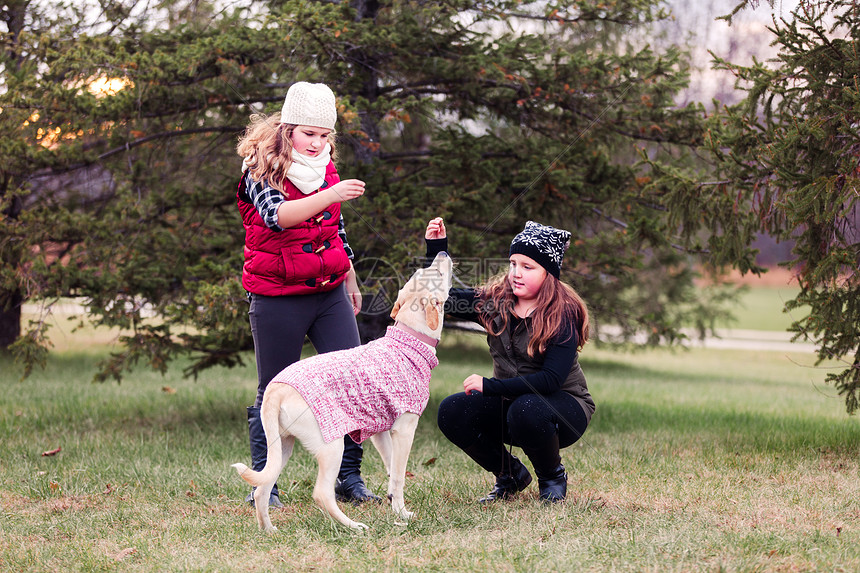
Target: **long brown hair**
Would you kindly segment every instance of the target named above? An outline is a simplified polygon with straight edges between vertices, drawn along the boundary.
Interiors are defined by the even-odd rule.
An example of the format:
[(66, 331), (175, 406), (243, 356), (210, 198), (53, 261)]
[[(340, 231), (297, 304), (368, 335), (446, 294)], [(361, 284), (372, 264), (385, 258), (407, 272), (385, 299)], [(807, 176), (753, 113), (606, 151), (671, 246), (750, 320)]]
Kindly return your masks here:
[[(292, 153), (293, 149), (291, 137), (296, 125), (280, 122), (280, 111), (271, 115), (255, 114), (251, 116), (250, 123), (241, 137), (237, 145), (237, 152), (245, 161), (246, 168), (250, 169), (253, 180), (258, 181), (265, 179), (270, 186), (284, 194), (284, 188), (283, 184), (292, 161)], [(335, 160), (335, 139), (333, 131), (329, 136), (328, 141), (331, 146), (331, 158)]]
[[(572, 287), (548, 273), (537, 296), (535, 308), (531, 315), (532, 331), (527, 350), (530, 357), (545, 352), (548, 342), (559, 334), (566, 323), (572, 323), (577, 339), (577, 346), (580, 350), (587, 342), (589, 335), (589, 316), (586, 303)], [(516, 300), (506, 274), (501, 274), (489, 280), (479, 291), (480, 300), (478, 308), (484, 326), (491, 335), (498, 336), (507, 328)], [(501, 318), (501, 323), (497, 332), (493, 327), (493, 318), (498, 314)]]

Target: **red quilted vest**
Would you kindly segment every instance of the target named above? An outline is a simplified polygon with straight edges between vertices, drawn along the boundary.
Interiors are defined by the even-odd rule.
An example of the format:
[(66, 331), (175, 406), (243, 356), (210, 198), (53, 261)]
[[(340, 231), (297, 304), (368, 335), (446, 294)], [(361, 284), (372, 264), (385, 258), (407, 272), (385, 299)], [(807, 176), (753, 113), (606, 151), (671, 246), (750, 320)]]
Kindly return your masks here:
[[(340, 215), (340, 203), (334, 203), (307, 221), (279, 232), (269, 229), (245, 193), (245, 177), (243, 173), (237, 194), (237, 204), (241, 214), (246, 235), (245, 239), (242, 284), (248, 292), (268, 296), (298, 295), (330, 291), (343, 282), (349, 269), (349, 261), (338, 233), (338, 226)], [(340, 181), (333, 162), (329, 162), (322, 189)], [(284, 189), (287, 201), (305, 196), (288, 180)]]

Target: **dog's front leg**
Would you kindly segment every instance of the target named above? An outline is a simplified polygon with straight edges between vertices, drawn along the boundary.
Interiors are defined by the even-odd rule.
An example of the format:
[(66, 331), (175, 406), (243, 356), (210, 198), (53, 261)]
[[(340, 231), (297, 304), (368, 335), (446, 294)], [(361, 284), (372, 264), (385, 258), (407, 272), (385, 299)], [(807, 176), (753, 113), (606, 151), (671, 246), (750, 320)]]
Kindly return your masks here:
[(419, 416), (413, 413), (405, 413), (395, 421), (390, 431), (392, 443), (392, 459), (389, 478), (388, 496), (391, 501), (394, 513), (401, 519), (409, 520), (414, 514), (406, 510), (404, 497), (405, 477), (408, 458), (410, 453)]

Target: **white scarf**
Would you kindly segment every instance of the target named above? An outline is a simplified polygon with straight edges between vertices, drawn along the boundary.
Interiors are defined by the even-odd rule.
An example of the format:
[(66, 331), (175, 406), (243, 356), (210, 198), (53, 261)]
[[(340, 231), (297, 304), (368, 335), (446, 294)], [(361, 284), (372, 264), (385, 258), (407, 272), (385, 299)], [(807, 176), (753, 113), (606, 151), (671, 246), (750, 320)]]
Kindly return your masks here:
[(323, 184), (327, 166), (331, 160), (331, 145), (327, 143), (322, 152), (314, 157), (304, 155), (295, 151), (292, 152), (292, 162), (287, 173), (287, 178), (305, 195), (312, 193), (320, 188)]

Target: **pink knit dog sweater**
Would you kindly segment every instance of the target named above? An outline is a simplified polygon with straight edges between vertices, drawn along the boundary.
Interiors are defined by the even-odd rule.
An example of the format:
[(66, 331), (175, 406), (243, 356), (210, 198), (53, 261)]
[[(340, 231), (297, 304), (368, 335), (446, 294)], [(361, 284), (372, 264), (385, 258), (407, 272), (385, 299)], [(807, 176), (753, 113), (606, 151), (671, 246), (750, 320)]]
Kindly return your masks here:
[(429, 383), (432, 369), (439, 363), (435, 354), (423, 343), (408, 333), (393, 327), (388, 327), (386, 335), (363, 346), (316, 355), (290, 365), (273, 378), (272, 382), (288, 384), (296, 388), (311, 408), (320, 426), (324, 440), (330, 442), (348, 434), (359, 444), (372, 435), (390, 429), (397, 418), (405, 412), (422, 414), (429, 400)]

